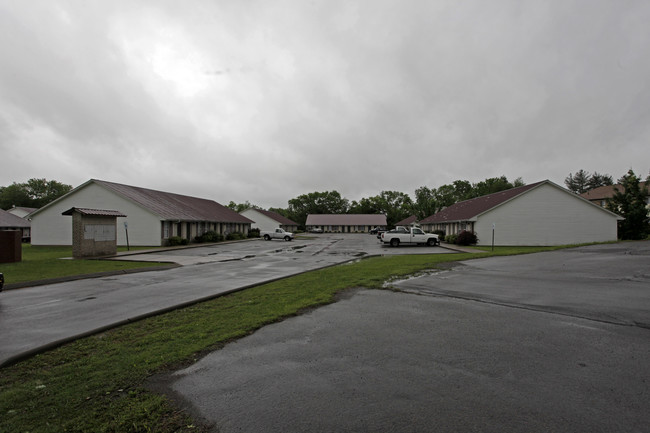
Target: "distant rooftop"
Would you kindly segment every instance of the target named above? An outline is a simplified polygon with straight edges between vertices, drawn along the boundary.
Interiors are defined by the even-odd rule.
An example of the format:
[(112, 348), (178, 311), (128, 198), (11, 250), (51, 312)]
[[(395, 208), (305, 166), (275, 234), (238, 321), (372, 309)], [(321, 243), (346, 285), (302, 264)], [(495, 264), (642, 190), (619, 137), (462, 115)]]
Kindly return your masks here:
[(0, 209), (0, 229), (28, 228), (31, 227), (31, 223), (27, 220)]
[(306, 221), (306, 226), (353, 226), (357, 225), (380, 226), (387, 226), (386, 216), (382, 214), (309, 214)]
[[(626, 191), (622, 185), (618, 184), (617, 185), (603, 186), (595, 188), (584, 193), (579, 195), (586, 199), (591, 201), (598, 200), (604, 200), (613, 197), (615, 192), (614, 187), (618, 188), (622, 192)], [(646, 186), (646, 182), (640, 182), (640, 187), (642, 188)]]
[(298, 225), (297, 223), (287, 218), (276, 212), (260, 209), (252, 209), (254, 210), (265, 215), (266, 216), (278, 222), (283, 225)]

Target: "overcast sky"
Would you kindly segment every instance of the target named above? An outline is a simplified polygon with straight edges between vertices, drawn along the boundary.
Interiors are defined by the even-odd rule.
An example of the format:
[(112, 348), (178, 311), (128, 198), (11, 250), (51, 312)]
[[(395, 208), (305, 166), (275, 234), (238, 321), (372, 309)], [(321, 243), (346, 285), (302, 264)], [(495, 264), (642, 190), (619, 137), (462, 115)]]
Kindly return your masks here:
[(263, 207), (286, 207), (289, 199), (308, 192), (336, 190), (351, 201), (376, 195), (387, 189), (413, 194), (419, 186), (437, 187), (461, 178), (473, 182), (503, 175), (530, 183), (547, 179), (564, 186), (564, 177), (581, 169), (611, 174), (616, 180), (631, 168), (644, 178), (650, 169), (650, 3), (646, 0), (399, 0), (255, 0), (111, 1), (0, 0), (0, 187), (41, 177), (77, 186), (92, 178), (212, 199), (221, 203), (249, 201)]

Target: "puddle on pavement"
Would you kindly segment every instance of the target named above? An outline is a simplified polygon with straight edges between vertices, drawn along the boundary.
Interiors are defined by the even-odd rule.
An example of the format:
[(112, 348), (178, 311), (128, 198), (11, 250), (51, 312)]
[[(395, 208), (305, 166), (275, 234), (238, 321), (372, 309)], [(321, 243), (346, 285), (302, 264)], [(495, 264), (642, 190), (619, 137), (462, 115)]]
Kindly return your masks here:
[(223, 262), (240, 261), (256, 257), (256, 255), (247, 255), (247, 256), (231, 258), (230, 258), (218, 261), (221, 262)]
[(395, 284), (399, 284), (405, 282), (415, 279), (436, 274), (440, 275), (444, 273), (449, 272), (448, 270), (439, 270), (433, 269), (435, 270), (427, 270), (415, 273), (404, 278), (390, 279), (383, 284), (383, 287), (386, 288), (390, 287)]
[(282, 248), (277, 249), (273, 251), (274, 253), (291, 252), (301, 252), (303, 251), (299, 251), (307, 246), (308, 245), (299, 245), (301, 246), (297, 246)]

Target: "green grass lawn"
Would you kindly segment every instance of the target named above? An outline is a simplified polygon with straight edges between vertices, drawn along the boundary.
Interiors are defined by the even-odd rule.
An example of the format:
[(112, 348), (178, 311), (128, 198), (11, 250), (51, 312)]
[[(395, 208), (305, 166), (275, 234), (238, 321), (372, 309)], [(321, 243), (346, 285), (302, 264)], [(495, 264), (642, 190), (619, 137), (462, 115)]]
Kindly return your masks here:
[[(75, 276), (107, 271), (117, 271), (164, 265), (160, 263), (87, 259), (79, 260), (72, 260), (72, 246), (33, 246), (29, 244), (23, 244), (22, 251), (22, 261), (14, 263), (0, 263), (0, 272), (4, 273), (5, 284), (18, 283), (70, 276)], [(120, 247), (117, 251), (126, 251), (126, 247)], [(131, 247), (131, 250), (146, 249), (139, 247), (135, 248)]]
[(386, 281), (433, 269), (447, 262), (499, 255), (544, 251), (549, 248), (503, 249), (495, 248), (494, 252), (450, 254), (414, 255), (376, 257), (307, 273), (252, 288), (124, 326), (73, 342), (0, 370), (0, 432), (196, 432), (204, 429), (163, 397), (145, 389), (144, 383), (148, 377), (195, 361), (205, 353), (218, 349), (231, 340), (245, 336), (265, 325), (299, 314), (307, 309), (333, 302), (337, 293), (350, 287), (381, 288)]

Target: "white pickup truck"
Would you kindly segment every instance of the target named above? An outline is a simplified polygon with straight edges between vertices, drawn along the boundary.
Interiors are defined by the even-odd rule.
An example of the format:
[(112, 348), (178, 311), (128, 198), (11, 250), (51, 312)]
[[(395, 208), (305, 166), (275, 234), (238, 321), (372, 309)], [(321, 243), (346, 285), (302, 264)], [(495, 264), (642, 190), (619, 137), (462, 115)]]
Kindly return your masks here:
[(383, 244), (389, 244), (393, 247), (397, 247), (401, 244), (420, 245), (436, 246), (440, 244), (440, 242), (437, 234), (432, 234), (426, 233), (421, 229), (417, 227), (412, 227), (410, 228), (401, 226), (397, 226), (394, 230), (382, 233), (380, 240)]
[(277, 239), (283, 239), (286, 241), (290, 241), (294, 239), (293, 233), (287, 232), (281, 228), (277, 228), (272, 231), (262, 231), (259, 235), (266, 240)]

